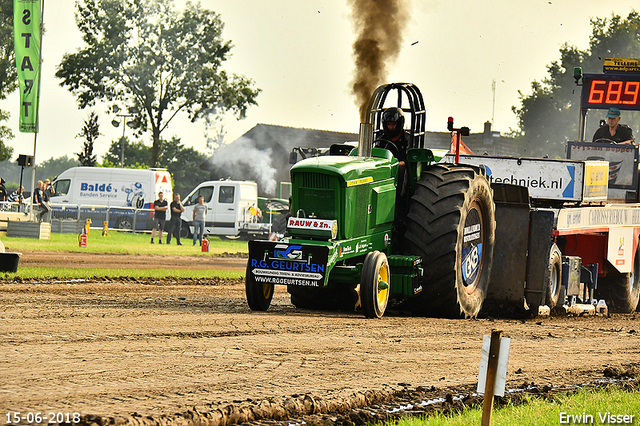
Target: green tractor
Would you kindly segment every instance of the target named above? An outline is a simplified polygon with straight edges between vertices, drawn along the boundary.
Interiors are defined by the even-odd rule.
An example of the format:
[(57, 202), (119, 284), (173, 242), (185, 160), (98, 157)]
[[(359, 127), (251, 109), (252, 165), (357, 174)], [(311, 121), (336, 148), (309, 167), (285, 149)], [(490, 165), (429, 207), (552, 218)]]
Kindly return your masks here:
[[(270, 307), (275, 285), (286, 285), (294, 306), (307, 309), (355, 309), (359, 304), (367, 318), (381, 318), (391, 303), (420, 315), (451, 317), (476, 317), (486, 296), (492, 263), (496, 223), (492, 191), (481, 167), (439, 163), (446, 151), (429, 149), (424, 146), (426, 114), (422, 95), (416, 86), (406, 83), (382, 85), (374, 92), (369, 105), (366, 122), (361, 124), (358, 147), (335, 145), (330, 148), (330, 155), (305, 159), (291, 167), (292, 198), (286, 236), (280, 241), (250, 241), (246, 277), (246, 297), (251, 310), (264, 311)], [(389, 149), (373, 147), (375, 141), (381, 139), (381, 118), (384, 110), (390, 103), (402, 109), (407, 118), (409, 138), (406, 166), (402, 166)], [(399, 194), (398, 181), (406, 180), (406, 190)]]

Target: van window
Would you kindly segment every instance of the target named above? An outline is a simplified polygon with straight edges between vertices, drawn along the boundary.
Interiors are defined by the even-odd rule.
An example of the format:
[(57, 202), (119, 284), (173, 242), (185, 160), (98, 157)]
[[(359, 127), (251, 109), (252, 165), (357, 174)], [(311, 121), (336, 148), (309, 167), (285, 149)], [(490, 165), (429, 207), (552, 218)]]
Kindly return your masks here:
[(234, 199), (235, 187), (231, 186), (221, 186), (219, 192), (219, 203), (228, 203), (232, 204), (234, 203)]
[(185, 199), (183, 204), (186, 206), (193, 205), (197, 204), (198, 197), (202, 195), (204, 198), (204, 202), (207, 203), (211, 201), (213, 193), (213, 186), (206, 186), (200, 188), (190, 196)]
[(63, 196), (68, 194), (70, 185), (70, 179), (62, 179), (64, 180), (59, 180), (53, 183), (53, 185), (55, 192), (54, 196)]

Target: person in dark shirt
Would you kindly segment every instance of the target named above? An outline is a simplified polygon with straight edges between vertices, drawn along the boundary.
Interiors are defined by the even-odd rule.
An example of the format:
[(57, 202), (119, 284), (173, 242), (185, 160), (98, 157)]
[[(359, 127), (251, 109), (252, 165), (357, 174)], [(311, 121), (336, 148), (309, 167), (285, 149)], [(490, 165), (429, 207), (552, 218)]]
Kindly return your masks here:
[(175, 236), (177, 245), (182, 245), (180, 240), (181, 226), (181, 214), (186, 210), (180, 200), (180, 194), (176, 193), (174, 196), (174, 201), (170, 205), (170, 209), (171, 215), (169, 224), (167, 232), (167, 244), (170, 244), (171, 240), (172, 234)]
[(50, 181), (48, 179), (42, 184), (41, 191), (42, 192), (41, 199), (41, 206), (42, 212), (41, 217), (41, 221), (50, 222), (51, 218), (51, 212), (50, 197), (51, 193), (49, 189), (50, 185)]
[(46, 219), (46, 216), (49, 210), (48, 205), (48, 198), (45, 199), (44, 190), (44, 185), (42, 181), (37, 181), (36, 187), (34, 193), (33, 204), (38, 206), (38, 210), (36, 212), (35, 210), (37, 222), (41, 222)]
[(401, 166), (405, 166), (407, 155), (407, 149), (409, 146), (409, 135), (404, 131), (405, 117), (403, 111), (397, 107), (384, 109), (381, 120), (383, 126), (382, 133), (382, 137), (374, 142), (374, 146), (388, 149), (398, 160)]
[(166, 213), (169, 207), (167, 201), (164, 197), (163, 192), (158, 192), (158, 199), (154, 203), (154, 227), (152, 231), (151, 243), (153, 244), (155, 236), (156, 230), (158, 230), (159, 240), (159, 244), (162, 244), (162, 237), (165, 225)]
[[(8, 201), (7, 198), (7, 192), (5, 184), (6, 182), (4, 178), (0, 177), (0, 202), (4, 203), (4, 202)], [(2, 204), (0, 207), (4, 210), (6, 206), (4, 205), (6, 204)]]
[(45, 179), (43, 183), (43, 192), (45, 192), (47, 193), (49, 198), (50, 198), (55, 195), (55, 190), (52, 185), (50, 180), (49, 179)]
[(411, 141), (409, 133), (404, 130), (405, 118), (404, 114), (401, 108), (397, 107), (386, 108), (382, 113), (381, 121), (382, 127), (382, 135), (378, 140), (374, 141), (373, 146), (388, 149), (398, 161), (398, 176), (396, 190), (395, 215), (398, 219), (394, 225), (393, 239), (400, 242), (406, 229), (406, 221), (405, 219), (409, 209), (409, 202), (410, 198), (407, 189), (409, 179), (407, 165), (407, 150), (410, 146)]
[(609, 109), (607, 116), (607, 124), (600, 127), (594, 134), (592, 142), (606, 142), (620, 144), (629, 144), (633, 145), (635, 143), (632, 130), (629, 126), (623, 124), (619, 124), (621, 118), (619, 109), (613, 107)]
[(19, 203), (16, 205), (12, 205), (11, 208), (12, 211), (23, 211), (23, 206), (21, 205), (25, 202), (24, 201), (23, 195), (24, 189), (23, 185), (14, 191), (7, 197), (7, 201), (11, 202), (12, 203)]

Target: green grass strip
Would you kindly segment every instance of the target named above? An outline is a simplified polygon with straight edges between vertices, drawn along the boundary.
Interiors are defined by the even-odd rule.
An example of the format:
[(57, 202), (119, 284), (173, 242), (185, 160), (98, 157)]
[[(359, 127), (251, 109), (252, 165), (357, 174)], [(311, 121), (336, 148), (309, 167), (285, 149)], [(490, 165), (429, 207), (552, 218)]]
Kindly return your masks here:
[[(90, 230), (87, 247), (80, 247), (77, 234), (52, 233), (50, 239), (10, 238), (5, 236), (1, 238), (7, 252), (40, 252), (113, 254), (148, 256), (191, 256), (194, 262), (198, 261), (197, 257), (213, 256), (225, 253), (235, 254), (248, 252), (247, 241), (227, 240), (214, 237), (210, 238), (210, 249), (208, 253), (202, 252), (199, 245), (193, 246), (191, 239), (182, 239), (182, 246), (177, 246), (174, 238), (171, 245), (166, 245), (166, 234), (162, 245), (158, 244), (158, 236), (156, 235), (155, 244), (150, 244), (150, 235), (112, 231), (103, 237), (100, 230)], [(222, 278), (238, 278), (244, 276), (244, 271), (230, 271), (219, 269), (196, 270), (166, 269), (98, 268), (66, 268), (62, 265), (59, 267), (27, 267), (19, 266), (17, 273), (0, 274), (0, 280), (13, 280), (17, 277), (28, 279), (47, 279), (51, 278), (72, 279), (89, 279), (95, 277), (107, 277), (156, 278), (169, 277), (199, 279)]]
[[(493, 411), (491, 425), (496, 426), (555, 426), (565, 424), (575, 425), (580, 424), (598, 425), (615, 424), (625, 424), (640, 425), (640, 394), (636, 391), (626, 390), (614, 387), (603, 390), (581, 390), (576, 393), (557, 395), (547, 400), (530, 396), (524, 396), (523, 404), (509, 405)], [(387, 423), (386, 426), (476, 426), (481, 424), (482, 414), (482, 408), (473, 408), (457, 414), (449, 415), (439, 413), (423, 418), (405, 418), (396, 422)]]
[(219, 269), (198, 270), (176, 269), (140, 269), (118, 268), (61, 268), (39, 267), (19, 267), (18, 272), (0, 274), (0, 281), (13, 281), (18, 277), (22, 279), (49, 279), (53, 278), (68, 279), (91, 279), (97, 277), (113, 278), (126, 277), (139, 279), (146, 278), (162, 278), (173, 277), (179, 279), (212, 279), (216, 278), (227, 279), (236, 279), (244, 276), (244, 271), (231, 271)]
[(51, 233), (51, 239), (11, 238), (5, 236), (1, 238), (7, 252), (41, 251), (64, 252), (102, 253), (113, 254), (144, 254), (167, 255), (205, 255), (225, 253), (248, 253), (247, 241), (233, 240), (225, 240), (218, 237), (210, 237), (210, 253), (202, 253), (199, 245), (193, 246), (192, 239), (186, 238), (182, 239), (182, 246), (176, 246), (176, 240), (172, 238), (172, 244), (166, 245), (166, 234), (163, 239), (163, 244), (158, 244), (159, 239), (156, 234), (155, 244), (150, 244), (150, 235), (126, 232), (110, 231), (107, 236), (102, 236), (101, 231), (92, 229), (89, 233), (87, 247), (79, 247), (79, 235), (72, 234)]

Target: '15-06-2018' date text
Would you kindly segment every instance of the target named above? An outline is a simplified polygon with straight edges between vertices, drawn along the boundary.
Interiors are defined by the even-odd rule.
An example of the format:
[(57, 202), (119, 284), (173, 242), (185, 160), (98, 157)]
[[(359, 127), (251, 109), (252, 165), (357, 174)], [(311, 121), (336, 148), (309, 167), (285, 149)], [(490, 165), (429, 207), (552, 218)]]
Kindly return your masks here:
[(81, 416), (79, 412), (23, 412), (14, 411), (6, 413), (5, 424), (72, 424), (79, 423), (81, 419)]

